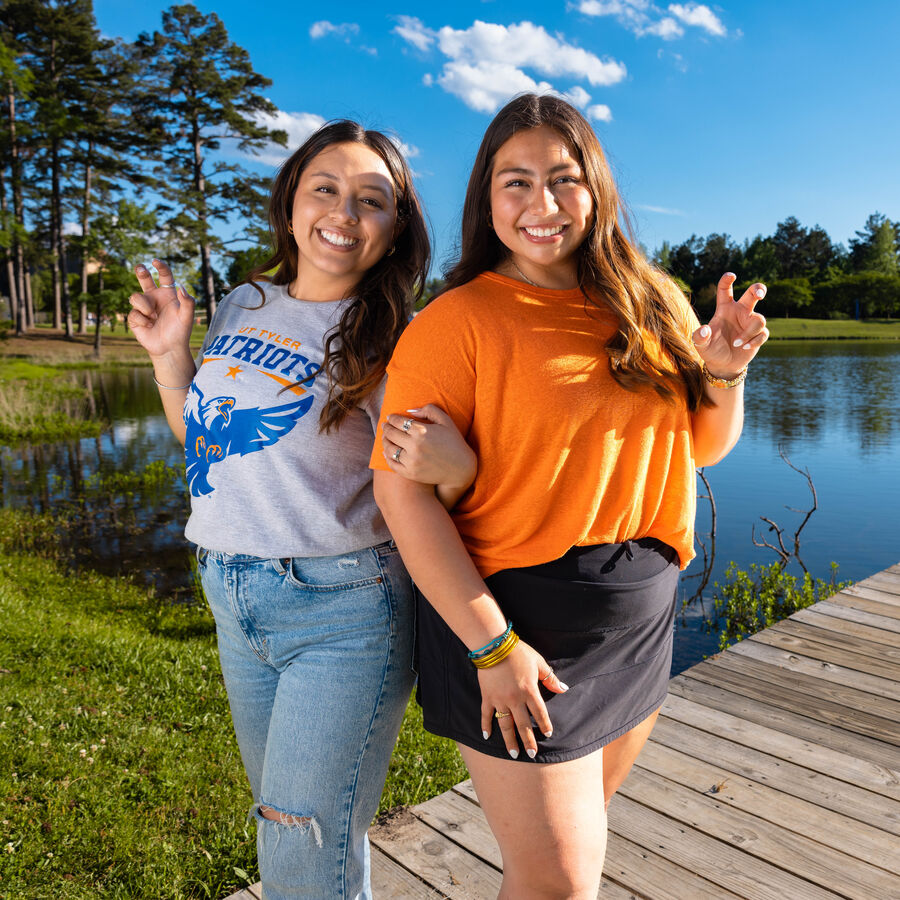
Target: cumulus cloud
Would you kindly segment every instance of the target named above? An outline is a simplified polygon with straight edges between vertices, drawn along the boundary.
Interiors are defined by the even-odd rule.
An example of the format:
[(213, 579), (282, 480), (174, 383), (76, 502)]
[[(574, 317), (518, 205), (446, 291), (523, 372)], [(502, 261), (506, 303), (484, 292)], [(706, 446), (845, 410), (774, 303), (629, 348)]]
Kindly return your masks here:
[(317, 114), (305, 112), (288, 112), (280, 110), (273, 115), (262, 113), (257, 114), (256, 121), (270, 130), (284, 130), (287, 134), (288, 138), (286, 147), (271, 143), (252, 158), (277, 167), (289, 156), (316, 130), (325, 123), (325, 119)]
[(355, 23), (348, 23), (336, 24), (323, 20), (314, 23), (310, 28), (309, 33), (311, 38), (315, 39), (319, 39), (330, 34), (344, 37), (348, 42), (350, 34), (359, 34), (359, 25)]
[(636, 204), (636, 208), (650, 212), (664, 215), (675, 216), (685, 216), (684, 212), (678, 209), (664, 207), (660, 206), (644, 204)]
[(612, 16), (622, 25), (639, 36), (653, 35), (669, 41), (683, 36), (685, 32), (684, 26), (697, 27), (715, 36), (724, 37), (728, 32), (721, 20), (708, 6), (695, 2), (683, 4), (670, 4), (665, 11), (648, 0), (580, 0), (574, 7), (583, 14), (591, 17)]
[(591, 101), (591, 96), (585, 89), (577, 85), (562, 94), (562, 96), (574, 105), (580, 108), (584, 108)]
[[(512, 96), (525, 91), (544, 92), (554, 90), (552, 83), (532, 75), (581, 79), (593, 86), (610, 86), (623, 80), (628, 75), (623, 63), (608, 58), (602, 59), (595, 54), (548, 33), (543, 27), (527, 21), (506, 26), (476, 20), (468, 29), (456, 29), (448, 25), (436, 30), (429, 28), (418, 17), (399, 17), (395, 33), (423, 52), (435, 46), (447, 58), (438, 77), (426, 75), (423, 80), (426, 85), (436, 83), (472, 108), (490, 114)], [(582, 86), (574, 86), (566, 95), (577, 105), (586, 105), (591, 97)]]
[(602, 104), (591, 105), (587, 110), (588, 117), (597, 121), (609, 122), (612, 121), (612, 113), (609, 106)]

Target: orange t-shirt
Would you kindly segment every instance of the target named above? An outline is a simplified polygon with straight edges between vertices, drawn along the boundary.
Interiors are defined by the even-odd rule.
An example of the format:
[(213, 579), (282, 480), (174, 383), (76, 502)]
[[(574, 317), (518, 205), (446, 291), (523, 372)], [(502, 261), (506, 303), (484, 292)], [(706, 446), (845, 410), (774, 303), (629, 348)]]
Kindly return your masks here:
[[(560, 291), (537, 288), (489, 271), (436, 299), (409, 323), (390, 361), (382, 417), (434, 402), (446, 411), (479, 456), (476, 481), (452, 511), (452, 517), (475, 564), (484, 577), (504, 568), (529, 566), (558, 559), (572, 547), (655, 537), (677, 550), (683, 569), (693, 557), (695, 486), (691, 418), (684, 399), (665, 401), (651, 387), (635, 392), (620, 387), (611, 376), (605, 345), (617, 328), (613, 314), (587, 303), (579, 290)], [(388, 469), (378, 440), (369, 463), (372, 468)], [(693, 330), (696, 320), (685, 302), (685, 329)]]

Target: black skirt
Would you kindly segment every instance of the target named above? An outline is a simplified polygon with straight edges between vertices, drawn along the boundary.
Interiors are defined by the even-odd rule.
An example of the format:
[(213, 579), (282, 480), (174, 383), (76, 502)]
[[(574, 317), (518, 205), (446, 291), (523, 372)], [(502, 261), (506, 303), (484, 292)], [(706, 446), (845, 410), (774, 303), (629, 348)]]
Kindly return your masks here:
[[(587, 755), (631, 729), (660, 707), (666, 695), (671, 664), (674, 614), (679, 567), (677, 551), (659, 540), (647, 538), (621, 543), (572, 548), (560, 559), (536, 566), (502, 570), (486, 579), (489, 588), (519, 636), (543, 655), (569, 690), (559, 695), (540, 687), (554, 729), (550, 739), (534, 729), (539, 752), (533, 761), (522, 752), (518, 762), (555, 763)], [(417, 607), (418, 700), (423, 709), (424, 728), (490, 755), (510, 759), (495, 721), (488, 741), (481, 734), (481, 697), (476, 669), (467, 656), (467, 649), (419, 592)]]

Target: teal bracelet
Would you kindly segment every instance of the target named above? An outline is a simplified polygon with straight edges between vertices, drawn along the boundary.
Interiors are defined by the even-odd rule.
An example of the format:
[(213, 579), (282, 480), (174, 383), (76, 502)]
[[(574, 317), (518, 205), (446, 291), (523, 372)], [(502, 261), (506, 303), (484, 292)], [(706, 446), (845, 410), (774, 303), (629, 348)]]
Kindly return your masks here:
[(486, 655), (506, 640), (512, 630), (512, 622), (508, 619), (506, 631), (502, 634), (478, 650), (473, 651), (469, 651), (467, 655), (469, 659), (474, 660), (482, 656)]

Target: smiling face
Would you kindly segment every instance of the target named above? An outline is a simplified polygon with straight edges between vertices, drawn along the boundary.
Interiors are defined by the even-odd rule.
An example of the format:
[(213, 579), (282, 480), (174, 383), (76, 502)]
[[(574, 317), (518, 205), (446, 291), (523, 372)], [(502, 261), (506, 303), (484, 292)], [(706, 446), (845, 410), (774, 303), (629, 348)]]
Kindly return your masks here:
[(503, 273), (520, 278), (514, 267), (506, 267), (510, 261), (526, 278), (543, 287), (563, 289), (577, 287), (577, 250), (589, 232), (593, 220), (594, 203), (573, 150), (558, 132), (545, 125), (516, 133), (502, 144), (495, 154), (490, 187), (491, 223), (498, 238), (509, 251), (509, 258), (500, 268)]
[(387, 166), (380, 156), (366, 145), (357, 143), (339, 143), (326, 148), (311, 159), (300, 176), (293, 200), (291, 223), (298, 254), (297, 276), (290, 286), (291, 296), (308, 300), (334, 300), (351, 294), (367, 270), (377, 263), (392, 245), (397, 216), (394, 186)]

